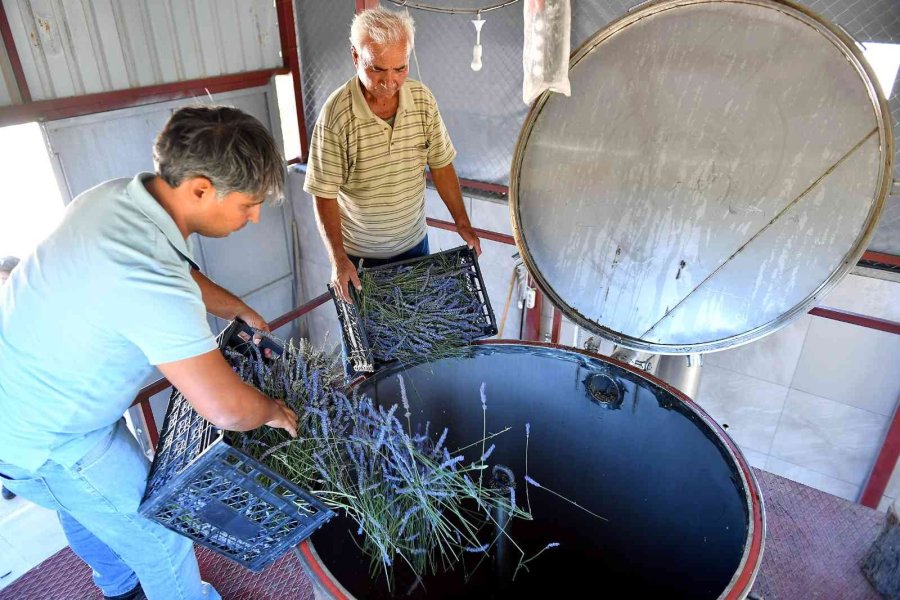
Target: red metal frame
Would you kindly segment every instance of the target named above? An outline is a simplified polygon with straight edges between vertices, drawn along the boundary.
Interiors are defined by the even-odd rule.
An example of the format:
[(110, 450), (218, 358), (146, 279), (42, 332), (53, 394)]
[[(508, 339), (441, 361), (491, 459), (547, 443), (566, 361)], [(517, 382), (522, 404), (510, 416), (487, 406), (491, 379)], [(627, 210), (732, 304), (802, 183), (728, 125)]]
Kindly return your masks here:
[(308, 539), (300, 544), (299, 549), (303, 556), (307, 565), (314, 573), (319, 583), (324, 586), (331, 597), (337, 600), (348, 600), (348, 598), (340, 588), (336, 584), (332, 575), (326, 571), (318, 558), (314, 552)]
[(860, 260), (881, 263), (890, 265), (900, 267), (900, 256), (889, 254), (869, 251), (865, 251)]
[(872, 508), (877, 508), (886, 490), (900, 455), (900, 410), (895, 408), (891, 424), (884, 440), (882, 447), (859, 497), (859, 503)]
[(562, 318), (562, 312), (558, 309), (554, 307), (553, 310), (553, 316), (551, 332), (551, 342), (555, 344), (559, 343), (560, 334)]
[[(876, 508), (884, 494), (900, 455), (900, 413), (895, 409), (891, 425), (866, 482), (863, 487), (859, 497), (859, 503), (871, 508)], [(815, 307), (809, 311), (809, 314), (854, 325), (885, 332), (900, 335), (900, 323), (885, 320), (858, 314), (825, 307)], [(880, 259), (866, 259), (881, 262), (888, 262)]]
[(379, 6), (379, 0), (355, 0), (355, 12), (358, 13), (364, 10), (372, 8)]
[[(511, 245), (516, 245), (513, 236), (483, 229), (473, 228), (480, 239), (485, 239)], [(458, 231), (454, 223), (428, 217), (425, 222), (430, 226), (450, 231)]]
[(267, 85), (273, 75), (289, 73), (284, 69), (267, 69), (258, 71), (185, 81), (78, 96), (69, 97), (10, 106), (0, 108), (0, 126), (16, 124), (27, 122), (59, 119), (172, 100), (196, 97), (206, 97), (206, 93), (219, 93), (258, 86)]
[[(485, 191), (497, 194), (508, 196), (509, 189), (508, 186), (483, 182), (461, 178), (458, 178), (461, 187)], [(429, 170), (426, 174), (426, 179), (430, 181), (434, 181)]]
[(480, 190), (508, 196), (509, 190), (508, 186), (501, 185), (460, 178), (459, 180), (462, 187)]
[(301, 82), (301, 75), (294, 15), (293, 0), (276, 0), (276, 9), (278, 17), (281, 50), (284, 68), (288, 69), (292, 77), (301, 149), (301, 155), (298, 162), (306, 162), (308, 155), (308, 145), (307, 132), (303, 110), (303, 100)]
[(882, 331), (895, 334), (900, 334), (900, 323), (895, 322), (835, 309), (824, 307), (816, 307), (809, 311), (810, 315), (817, 316), (833, 320)]
[(0, 35), (4, 44), (16, 82), (22, 103), (31, 103), (31, 97), (30, 90), (27, 84), (20, 58), (17, 51), (9, 22), (2, 2), (0, 2)]

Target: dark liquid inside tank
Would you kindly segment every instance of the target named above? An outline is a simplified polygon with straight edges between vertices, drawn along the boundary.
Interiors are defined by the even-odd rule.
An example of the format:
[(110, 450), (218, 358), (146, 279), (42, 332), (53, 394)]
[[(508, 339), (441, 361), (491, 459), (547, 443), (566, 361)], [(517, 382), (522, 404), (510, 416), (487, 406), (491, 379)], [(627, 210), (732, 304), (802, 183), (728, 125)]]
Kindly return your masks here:
[[(517, 565), (520, 553), (507, 547), (506, 559), (499, 565), (493, 556), (467, 555), (465, 568), (429, 577), (418, 587), (402, 568), (396, 568), (392, 594), (388, 592), (384, 575), (371, 576), (368, 561), (355, 545), (356, 525), (337, 518), (313, 536), (312, 542), (329, 571), (356, 598), (509, 598), (566, 596), (624, 598), (717, 598), (727, 587), (738, 568), (747, 543), (749, 522), (747, 492), (735, 461), (718, 435), (687, 405), (656, 384), (603, 360), (559, 349), (510, 344), (479, 346), (470, 358), (442, 360), (409, 368), (392, 367), (361, 383), (360, 391), (389, 406), (400, 401), (397, 373), (404, 375), (414, 423), (431, 421), (432, 431), (450, 428), (450, 449), (481, 439), (483, 423), (479, 386), (486, 383), (488, 434), (510, 426), (511, 430), (494, 439), (497, 448), (488, 462), (509, 466), (516, 475), (518, 505), (525, 506), (529, 496), (533, 521), (513, 520), (509, 532), (529, 558), (550, 543), (559, 543), (519, 571), (513, 582), (507, 576)], [(529, 422), (528, 476), (607, 520), (603, 521), (540, 488), (525, 488), (525, 424)]]

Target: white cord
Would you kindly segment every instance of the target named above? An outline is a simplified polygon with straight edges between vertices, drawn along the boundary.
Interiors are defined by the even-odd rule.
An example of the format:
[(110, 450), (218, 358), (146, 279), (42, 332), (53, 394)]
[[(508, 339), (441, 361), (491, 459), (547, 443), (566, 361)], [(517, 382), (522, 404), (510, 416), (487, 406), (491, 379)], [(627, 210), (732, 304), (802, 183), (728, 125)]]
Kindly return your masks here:
[[(421, 73), (416, 51), (415, 46), (412, 47), (412, 53), (416, 68), (416, 72), (418, 80), (422, 83), (425, 83)], [(410, 16), (408, 7), (405, 7), (405, 9), (407, 16)]]

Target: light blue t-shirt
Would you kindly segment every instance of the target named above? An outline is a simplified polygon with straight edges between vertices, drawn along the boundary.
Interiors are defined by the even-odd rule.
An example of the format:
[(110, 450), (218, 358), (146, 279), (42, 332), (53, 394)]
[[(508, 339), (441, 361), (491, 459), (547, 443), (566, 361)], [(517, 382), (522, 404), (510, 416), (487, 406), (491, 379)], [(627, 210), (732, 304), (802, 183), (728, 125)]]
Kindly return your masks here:
[(154, 365), (195, 357), (216, 348), (199, 288), (189, 273), (194, 265), (188, 246), (171, 217), (147, 191), (142, 182), (154, 175), (145, 172), (132, 179), (111, 180), (83, 193), (70, 204), (59, 227), (16, 267), (6, 285), (0, 287), (0, 460), (34, 471), (49, 460), (71, 467), (105, 436), (131, 403)]

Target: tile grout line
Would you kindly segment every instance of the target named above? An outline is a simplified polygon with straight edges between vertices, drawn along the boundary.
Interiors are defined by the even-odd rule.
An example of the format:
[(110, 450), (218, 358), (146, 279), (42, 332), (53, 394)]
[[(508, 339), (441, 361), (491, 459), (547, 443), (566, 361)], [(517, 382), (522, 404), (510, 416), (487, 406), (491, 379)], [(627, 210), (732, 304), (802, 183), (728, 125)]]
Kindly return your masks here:
[[(863, 484), (858, 484), (848, 481), (839, 478), (822, 472), (815, 469), (798, 464), (775, 456), (775, 459), (787, 464), (833, 480), (837, 482), (843, 483), (854, 487), (860, 489)], [(790, 479), (790, 477), (780, 476)], [(808, 487), (814, 487), (813, 485)]]
[[(768, 456), (772, 458), (772, 450), (774, 446), (774, 442), (782, 424), (784, 413), (786, 409), (791, 390), (796, 389), (792, 387), (807, 342), (812, 321), (810, 318), (803, 334), (803, 339), (800, 346), (800, 351), (797, 356), (788, 385), (781, 411), (779, 414), (775, 429), (769, 448)], [(767, 457), (766, 466), (770, 463)], [(781, 460), (777, 457), (774, 458)]]

